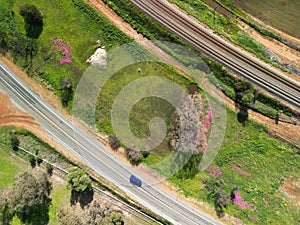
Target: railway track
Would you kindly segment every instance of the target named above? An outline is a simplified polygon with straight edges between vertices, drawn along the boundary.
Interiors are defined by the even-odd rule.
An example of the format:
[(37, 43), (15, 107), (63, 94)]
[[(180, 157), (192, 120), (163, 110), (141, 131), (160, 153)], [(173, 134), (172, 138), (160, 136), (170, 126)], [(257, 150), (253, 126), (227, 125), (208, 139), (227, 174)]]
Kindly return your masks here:
[(199, 50), (205, 55), (221, 63), (234, 72), (252, 83), (261, 89), (267, 91), (272, 95), (289, 104), (300, 111), (300, 83), (267, 64), (259, 60), (248, 53), (227, 42), (204, 28), (196, 21), (190, 18), (167, 2), (162, 0), (128, 0), (131, 2), (155, 20), (175, 34)]

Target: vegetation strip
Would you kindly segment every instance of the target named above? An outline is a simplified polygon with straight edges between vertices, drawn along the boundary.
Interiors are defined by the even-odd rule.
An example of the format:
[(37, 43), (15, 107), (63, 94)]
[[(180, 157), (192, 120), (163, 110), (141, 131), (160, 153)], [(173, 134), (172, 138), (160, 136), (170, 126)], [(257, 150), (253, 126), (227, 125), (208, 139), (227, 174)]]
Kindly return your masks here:
[[(92, 177), (94, 182), (115, 195), (119, 197), (117, 198), (115, 197), (102, 190), (96, 186), (91, 187), (93, 188), (93, 189), (110, 198), (121, 203), (131, 209), (155, 222), (159, 224), (164, 224), (169, 225), (170, 223), (166, 220), (162, 218), (159, 217), (159, 220), (154, 214), (148, 210), (146, 210), (140, 206), (135, 205), (135, 204), (122, 196), (115, 191), (101, 183), (100, 184), (96, 177)], [(54, 168), (66, 174), (69, 174), (69, 172), (61, 167), (54, 164), (45, 159), (41, 158), (38, 158), (43, 162), (44, 162)], [(34, 157), (36, 157), (37, 156), (33, 153), (20, 146), (16, 146), (15, 150), (16, 152), (18, 148), (19, 149), (30, 155)], [(0, 144), (4, 146), (9, 148), (12, 147), (0, 141)], [(118, 199), (120, 198), (124, 199), (122, 200)]]
[(240, 12), (229, 3), (228, 3), (228, 0), (223, 0), (223, 1), (227, 2), (226, 4), (233, 8), (235, 10), (232, 10), (223, 4), (222, 1), (215, 0), (204, 0), (208, 5), (212, 6), (212, 2), (213, 2), (231, 14), (236, 16), (242, 21), (247, 24), (251, 27), (257, 31), (261, 34), (268, 37), (272, 38), (286, 45), (291, 48), (297, 50), (295, 51), (300, 51), (300, 46), (297, 45), (284, 39), (280, 36), (272, 32), (251, 20), (247, 18)]

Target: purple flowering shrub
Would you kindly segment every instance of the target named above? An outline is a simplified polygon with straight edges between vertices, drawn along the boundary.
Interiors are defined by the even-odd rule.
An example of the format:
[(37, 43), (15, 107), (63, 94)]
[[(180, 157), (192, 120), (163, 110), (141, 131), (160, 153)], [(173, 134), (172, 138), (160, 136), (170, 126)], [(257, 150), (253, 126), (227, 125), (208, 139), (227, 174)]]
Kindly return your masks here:
[(205, 152), (207, 149), (208, 142), (207, 137), (208, 132), (209, 132), (212, 121), (212, 119), (216, 114), (215, 109), (213, 109), (211, 105), (206, 103), (206, 102), (205, 98), (198, 98), (198, 95), (194, 96), (192, 96), (192, 98), (194, 102), (200, 118), (199, 123), (200, 130), (199, 131), (199, 140), (201, 147), (201, 152)]
[(240, 194), (239, 191), (235, 191), (234, 193), (233, 191), (233, 196), (232, 203), (236, 205), (240, 206), (240, 208), (244, 210), (245, 209), (249, 208), (252, 211), (257, 211), (256, 206), (252, 203), (244, 200)]
[(211, 165), (207, 167), (207, 170), (214, 178), (221, 177), (223, 173), (221, 169), (221, 168), (216, 165)]
[(69, 43), (63, 41), (60, 37), (56, 38), (56, 39), (52, 37), (51, 40), (53, 43), (55, 48), (60, 52), (62, 52), (65, 56), (65, 58), (60, 59), (60, 64), (67, 63), (69, 63), (73, 61), (70, 58), (70, 53), (71, 45), (70, 47)]

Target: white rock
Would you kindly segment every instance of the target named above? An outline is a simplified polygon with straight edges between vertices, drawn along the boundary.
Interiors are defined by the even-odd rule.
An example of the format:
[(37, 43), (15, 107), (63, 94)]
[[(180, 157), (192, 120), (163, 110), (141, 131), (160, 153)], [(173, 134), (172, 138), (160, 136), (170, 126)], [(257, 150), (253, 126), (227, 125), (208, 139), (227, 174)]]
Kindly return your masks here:
[(97, 48), (93, 55), (89, 57), (86, 61), (86, 62), (91, 64), (91, 65), (96, 67), (98, 68), (105, 69), (107, 65), (107, 52), (105, 48), (105, 46), (100, 47), (102, 48)]

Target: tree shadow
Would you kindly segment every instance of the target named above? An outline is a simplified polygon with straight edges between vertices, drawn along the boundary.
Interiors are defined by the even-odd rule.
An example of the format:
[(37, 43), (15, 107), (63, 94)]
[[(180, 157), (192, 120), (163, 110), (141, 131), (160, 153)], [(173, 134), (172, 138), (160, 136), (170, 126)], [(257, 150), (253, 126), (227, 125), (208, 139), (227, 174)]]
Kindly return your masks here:
[(83, 208), (93, 201), (94, 193), (93, 189), (89, 190), (87, 190), (83, 192), (77, 192), (73, 190), (72, 190), (71, 194), (70, 203), (72, 205), (74, 205), (79, 202), (81, 207), (82, 208)]
[(43, 30), (43, 25), (44, 25), (42, 20), (31, 24), (25, 24), (26, 36), (31, 38), (34, 39), (38, 39), (41, 34)]
[(49, 198), (44, 204), (33, 210), (27, 215), (21, 214), (17, 215), (23, 224), (31, 224), (46, 225), (48, 224), (50, 219), (49, 214), (49, 208), (51, 204), (51, 199)]
[(239, 111), (237, 114), (237, 118), (238, 122), (244, 125), (245, 126), (249, 116), (248, 109), (248, 107), (239, 105), (238, 107)]

